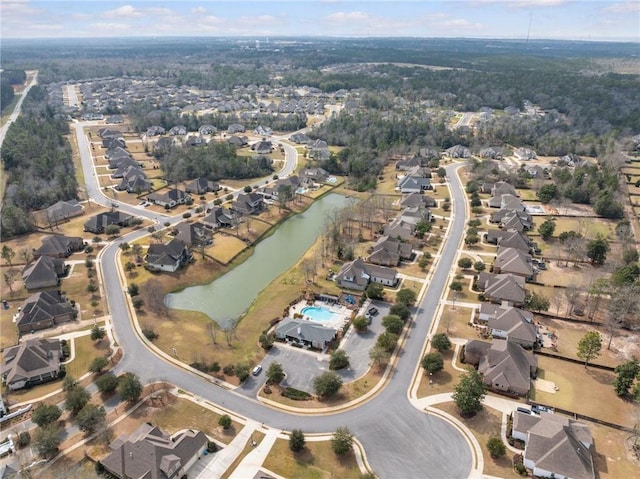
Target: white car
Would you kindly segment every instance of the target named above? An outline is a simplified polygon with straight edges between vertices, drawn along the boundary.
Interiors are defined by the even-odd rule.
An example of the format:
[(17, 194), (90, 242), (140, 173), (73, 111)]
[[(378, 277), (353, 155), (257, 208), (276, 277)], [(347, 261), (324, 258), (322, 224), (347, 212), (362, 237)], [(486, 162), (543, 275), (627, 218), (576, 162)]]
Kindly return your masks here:
[(254, 376), (258, 376), (262, 370), (262, 366), (260, 365), (258, 365), (253, 368), (252, 373)]

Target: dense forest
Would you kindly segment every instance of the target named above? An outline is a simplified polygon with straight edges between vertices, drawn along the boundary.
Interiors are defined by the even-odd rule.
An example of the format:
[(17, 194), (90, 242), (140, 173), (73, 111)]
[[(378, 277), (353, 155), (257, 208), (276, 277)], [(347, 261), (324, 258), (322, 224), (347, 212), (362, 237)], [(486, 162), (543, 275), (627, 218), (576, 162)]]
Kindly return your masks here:
[(212, 142), (200, 147), (174, 147), (158, 150), (154, 154), (162, 166), (166, 178), (170, 183), (188, 180), (200, 177), (204, 177), (214, 181), (225, 178), (236, 179), (255, 178), (273, 173), (272, 162), (269, 158), (261, 156), (254, 158), (237, 155), (234, 147), (225, 142)]
[(44, 91), (38, 86), (33, 86), (23, 104), (22, 114), (9, 128), (2, 149), (2, 158), (4, 169), (7, 175), (7, 186), (2, 210), (1, 227), (2, 239), (34, 230), (27, 213), (49, 206), (60, 200), (67, 200), (77, 197), (77, 185), (69, 142), (65, 136), (69, 133), (69, 127), (66, 119), (58, 117), (47, 105)]

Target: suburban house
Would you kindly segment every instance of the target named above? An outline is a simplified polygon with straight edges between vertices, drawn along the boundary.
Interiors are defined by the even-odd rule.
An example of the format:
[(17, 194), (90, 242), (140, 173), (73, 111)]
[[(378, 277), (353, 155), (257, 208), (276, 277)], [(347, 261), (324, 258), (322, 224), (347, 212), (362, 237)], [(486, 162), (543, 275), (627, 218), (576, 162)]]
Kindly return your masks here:
[(487, 243), (494, 244), (504, 247), (514, 248), (527, 253), (533, 249), (533, 245), (528, 237), (524, 234), (516, 230), (489, 230), (485, 237)]
[(264, 155), (272, 153), (273, 149), (273, 145), (271, 141), (270, 141), (263, 140), (256, 143), (251, 146), (251, 150), (256, 152), (257, 154)]
[(229, 209), (218, 206), (214, 206), (210, 211), (209, 215), (208, 215), (201, 221), (204, 225), (215, 229), (221, 227), (233, 227), (237, 225), (237, 221), (236, 214)]
[(4, 382), (11, 391), (16, 390), (50, 381), (55, 379), (59, 376), (63, 354), (60, 339), (41, 339), (35, 338), (25, 340), (15, 346), (5, 349), (3, 353), (2, 376)]
[(165, 128), (157, 125), (156, 125), (149, 127), (146, 131), (146, 136), (149, 137), (157, 136), (165, 134)]
[(122, 435), (110, 444), (111, 453), (99, 462), (109, 473), (119, 478), (172, 479), (187, 477), (187, 472), (205, 451), (208, 441), (206, 436), (200, 431), (188, 430), (182, 431), (171, 437), (164, 433), (158, 428), (147, 423), (144, 423), (130, 435)]
[(405, 207), (399, 216), (403, 221), (416, 225), (420, 222), (425, 221), (430, 223), (432, 215), (431, 211), (427, 208), (421, 205), (417, 206), (413, 206)]
[(123, 138), (123, 134), (120, 130), (112, 128), (104, 127), (106, 128), (100, 128), (98, 131), (98, 135), (101, 139), (110, 138)]
[(42, 239), (42, 243), (40, 247), (32, 252), (35, 259), (41, 256), (47, 256), (59, 258), (68, 257), (74, 252), (84, 250), (84, 242), (82, 237), (69, 237), (62, 235), (50, 235)]
[(170, 209), (175, 207), (180, 204), (184, 204), (191, 199), (190, 195), (184, 191), (177, 189), (169, 189), (162, 193), (156, 192), (152, 193), (147, 196), (147, 200), (157, 205)]
[(523, 161), (527, 161), (532, 160), (537, 158), (537, 155), (535, 151), (528, 148), (521, 147), (516, 150), (515, 149), (514, 155), (518, 160)]
[(531, 229), (533, 225), (531, 215), (525, 211), (521, 211), (508, 208), (505, 208), (491, 214), (490, 221), (493, 223), (498, 223), (501, 228), (507, 230), (515, 230), (521, 232)]
[(399, 205), (403, 208), (420, 206), (427, 207), (435, 207), (436, 205), (435, 200), (427, 195), (421, 194), (417, 192), (407, 194), (401, 201)]
[(28, 333), (33, 331), (45, 329), (59, 324), (73, 320), (76, 316), (76, 312), (72, 304), (62, 294), (60, 290), (51, 290), (36, 293), (27, 298), (21, 306), (21, 310), (16, 320), (16, 324), (20, 333)]
[(243, 193), (239, 194), (236, 200), (230, 208), (239, 215), (250, 215), (259, 213), (264, 207), (264, 197), (258, 193), (253, 192), (249, 193)]
[(187, 133), (187, 128), (182, 125), (178, 125), (171, 128), (168, 133), (171, 136), (177, 136), (186, 135)]
[(175, 228), (176, 233), (175, 238), (180, 240), (187, 244), (190, 247), (204, 246), (212, 244), (213, 240), (213, 233), (201, 223), (188, 223), (184, 222), (177, 225)]
[(397, 185), (397, 189), (399, 189), (401, 193), (418, 193), (432, 189), (431, 180), (429, 177), (418, 176), (414, 176), (406, 175), (399, 179)]
[(103, 138), (102, 143), (102, 147), (108, 150), (111, 149), (119, 147), (124, 148), (126, 147), (126, 143), (124, 139), (122, 138), (113, 137), (109, 137), (107, 138)]
[(492, 197), (500, 196), (504, 194), (510, 194), (514, 196), (518, 196), (517, 191), (514, 186), (507, 182), (503, 181), (499, 181), (491, 185), (490, 193)]
[(208, 179), (203, 177), (200, 177), (193, 180), (187, 184), (184, 192), (197, 195), (202, 195), (208, 192), (216, 192), (221, 190), (221, 186), (217, 183)]
[(412, 245), (389, 237), (385, 235), (380, 237), (373, 246), (369, 256), (366, 261), (373, 264), (385, 266), (397, 266), (402, 259), (408, 260), (412, 258), (413, 254), (412, 249)]
[(234, 124), (230, 124), (227, 129), (227, 132), (232, 134), (245, 132), (245, 126), (241, 124), (235, 123)]
[(117, 211), (107, 211), (99, 214), (89, 219), (84, 225), (84, 231), (99, 234), (104, 233), (106, 227), (110, 225), (116, 225), (120, 227), (124, 227), (128, 226), (133, 218), (131, 215)]
[(58, 202), (50, 206), (46, 209), (46, 213), (47, 219), (50, 224), (55, 224), (73, 217), (78, 216), (83, 214), (83, 207), (76, 201), (58, 201)]
[(191, 135), (187, 137), (187, 138), (184, 142), (184, 146), (187, 147), (195, 147), (203, 145), (206, 143), (201, 137), (193, 135)]
[(315, 322), (302, 319), (296, 319), (286, 318), (279, 323), (275, 330), (276, 338), (289, 342), (321, 350), (324, 350), (331, 341), (336, 338), (337, 330), (325, 327)]
[(329, 173), (322, 168), (316, 167), (318, 168), (306, 168), (302, 169), (299, 173), (300, 177), (304, 180), (309, 180), (316, 183), (325, 183), (329, 177)]
[(397, 161), (395, 165), (395, 169), (401, 171), (407, 171), (412, 169), (416, 167), (420, 167), (422, 163), (422, 159), (419, 156), (415, 155), (409, 158), (404, 158)]
[(297, 144), (306, 144), (311, 143), (314, 141), (304, 133), (295, 133), (290, 136), (290, 141), (291, 141)]
[(533, 353), (527, 351), (520, 345), (514, 342), (498, 339), (494, 339), (491, 343), (475, 340), (470, 341), (465, 345), (464, 356), (464, 362), (478, 367), (478, 371), (482, 374), (483, 381), (490, 390), (513, 395), (524, 396), (529, 392), (531, 385), (531, 378), (535, 377), (537, 369), (537, 359)]
[(492, 302), (501, 303), (506, 301), (515, 306), (523, 306), (526, 294), (525, 287), (525, 280), (523, 277), (510, 274), (497, 274), (482, 272), (479, 275), (478, 286), (484, 293), (485, 298)]
[(482, 158), (493, 159), (502, 159), (503, 155), (501, 149), (492, 147), (489, 147), (482, 149), (478, 152), (478, 156)]
[(381, 284), (387, 286), (394, 286), (398, 283), (397, 271), (391, 268), (365, 263), (361, 257), (355, 260), (344, 264), (336, 276), (335, 280), (340, 287), (357, 290), (365, 290), (370, 282)]
[(331, 154), (327, 144), (324, 140), (318, 139), (307, 145), (309, 157), (314, 159), (317, 161), (329, 160)]
[(531, 255), (525, 253), (518, 249), (509, 247), (498, 246), (497, 256), (493, 264), (493, 273), (508, 273), (522, 277), (529, 281), (534, 280), (534, 272)]
[(228, 143), (233, 146), (239, 148), (247, 145), (248, 143), (248, 137), (244, 136), (239, 136), (233, 135), (235, 136), (232, 136), (227, 139), (227, 143)]
[(146, 257), (146, 265), (149, 270), (154, 271), (174, 272), (189, 262), (192, 256), (186, 243), (179, 239), (174, 239), (166, 244), (151, 244), (148, 249)]
[(461, 145), (456, 145), (446, 149), (443, 153), (444, 155), (451, 158), (471, 158), (471, 152), (468, 148)]
[(410, 240), (414, 237), (415, 229), (415, 223), (407, 221), (401, 217), (396, 217), (392, 222), (386, 225), (383, 230), (384, 235), (394, 238), (406, 241)]
[(126, 191), (130, 193), (138, 194), (142, 192), (149, 192), (152, 188), (152, 183), (146, 179), (146, 175), (139, 167), (133, 166), (129, 166), (123, 174), (121, 183), (115, 186), (116, 189), (120, 191)]
[(39, 256), (36, 260), (25, 266), (22, 272), (22, 278), (27, 291), (56, 286), (60, 283), (60, 277), (64, 276), (66, 272), (65, 263), (63, 259), (46, 256)]
[(129, 156), (116, 157), (118, 158), (109, 159), (109, 164), (108, 168), (112, 170), (117, 170), (110, 175), (115, 179), (122, 178), (128, 167), (135, 167), (140, 168), (140, 163), (135, 160)]
[(515, 342), (530, 350), (537, 342), (537, 330), (533, 322), (533, 315), (531, 312), (507, 305), (499, 305), (491, 303), (482, 303), (479, 312), (478, 320), (486, 322), (490, 335), (496, 338), (500, 338)]
[(500, 194), (490, 198), (488, 201), (488, 206), (492, 208), (509, 209), (513, 209), (519, 211), (525, 211), (526, 209), (524, 205), (518, 197), (512, 194)]
[(198, 132), (201, 135), (209, 135), (217, 133), (217, 129), (215, 126), (208, 124), (199, 127)]
[(288, 190), (288, 195), (289, 199), (293, 198), (297, 189), (301, 187), (301, 180), (296, 174), (287, 178), (277, 180), (273, 187), (269, 187), (267, 186), (256, 191), (257, 193), (261, 195), (266, 199), (278, 198), (279, 197)]
[(596, 479), (594, 463), (594, 441), (588, 426), (570, 418), (545, 412), (535, 415), (527, 414), (516, 411), (513, 415), (513, 437), (525, 442), (524, 465), (533, 472), (534, 477), (565, 479)]

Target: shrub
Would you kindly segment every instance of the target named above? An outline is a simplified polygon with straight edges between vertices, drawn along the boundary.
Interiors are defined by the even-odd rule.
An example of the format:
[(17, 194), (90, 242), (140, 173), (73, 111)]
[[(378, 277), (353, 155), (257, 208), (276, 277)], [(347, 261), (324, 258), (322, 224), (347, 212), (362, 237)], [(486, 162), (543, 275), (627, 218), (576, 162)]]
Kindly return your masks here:
[(331, 440), (331, 445), (332, 449), (336, 455), (343, 455), (347, 453), (352, 448), (353, 442), (353, 436), (349, 430), (345, 427), (339, 427), (334, 434), (333, 438)]
[(225, 365), (223, 368), (223, 373), (228, 376), (233, 376), (235, 372), (235, 366), (233, 365)]
[(228, 430), (231, 426), (232, 425), (232, 421), (231, 417), (227, 414), (223, 414), (219, 419), (218, 423), (224, 430)]
[(186, 219), (190, 218), (191, 217), (191, 213), (190, 212), (187, 212), (183, 213), (182, 217)]
[(147, 327), (143, 327), (142, 330), (143, 335), (150, 341), (152, 341), (158, 338), (159, 336), (155, 331), (153, 328)]
[(113, 392), (117, 388), (118, 384), (118, 379), (111, 373), (106, 373), (97, 378), (95, 382), (98, 389), (102, 393), (107, 394)]
[(352, 320), (352, 323), (357, 332), (366, 332), (368, 329), (369, 320), (366, 317), (362, 316), (358, 316)]
[(235, 374), (241, 382), (243, 382), (248, 378), (250, 374), (250, 370), (249, 365), (245, 364), (238, 364), (235, 368)]
[(506, 447), (504, 443), (501, 438), (496, 436), (493, 436), (488, 439), (486, 446), (492, 458), (495, 459), (500, 457), (506, 454)]
[(100, 374), (107, 366), (109, 362), (108, 361), (104, 356), (98, 356), (100, 357), (96, 357), (90, 364), (89, 367), (89, 371), (96, 374)]
[(329, 369), (334, 370), (344, 369), (349, 366), (349, 358), (345, 351), (341, 349), (337, 349), (331, 356), (329, 365)]
[(137, 296), (132, 299), (132, 304), (135, 310), (140, 310), (144, 304), (144, 300), (141, 297)]
[(213, 441), (208, 441), (207, 444), (207, 452), (212, 453), (217, 451), (218, 449), (217, 444)]
[(305, 440), (304, 433), (298, 429), (294, 429), (290, 435), (289, 444), (290, 451), (297, 452), (303, 449), (305, 444)]
[(17, 444), (19, 448), (23, 448), (29, 445), (31, 441), (31, 437), (29, 432), (25, 431), (19, 433), (18, 438)]
[(527, 470), (523, 463), (518, 463), (516, 464), (515, 465), (515, 470), (518, 474), (522, 476), (526, 476), (527, 474)]
[(434, 335), (431, 341), (432, 346), (440, 352), (446, 351), (450, 349), (452, 345), (450, 340), (445, 333), (439, 333)]
[(281, 395), (290, 399), (295, 400), (309, 400), (313, 397), (309, 393), (291, 387), (287, 387), (287, 388), (281, 391)]

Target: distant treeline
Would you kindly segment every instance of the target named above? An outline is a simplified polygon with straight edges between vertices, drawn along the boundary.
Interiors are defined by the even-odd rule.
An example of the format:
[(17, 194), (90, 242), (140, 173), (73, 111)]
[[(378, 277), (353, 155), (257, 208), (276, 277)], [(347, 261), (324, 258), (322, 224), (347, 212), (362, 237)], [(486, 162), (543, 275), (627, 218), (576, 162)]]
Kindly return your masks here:
[(1, 239), (5, 239), (20, 234), (32, 231), (34, 227), (29, 217), (30, 212), (47, 207), (60, 200), (69, 200), (77, 197), (77, 185), (72, 158), (71, 148), (65, 135), (69, 134), (69, 127), (66, 119), (57, 116), (46, 104), (44, 91), (38, 86), (33, 86), (23, 104), (22, 114), (9, 128), (3, 145), (1, 157), (7, 178), (7, 185), (2, 209), (1, 228)]
[(2, 111), (11, 104), (15, 96), (14, 94), (13, 85), (22, 85), (26, 80), (26, 74), (24, 70), (3, 70), (0, 74), (0, 107)]

